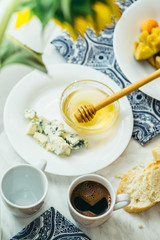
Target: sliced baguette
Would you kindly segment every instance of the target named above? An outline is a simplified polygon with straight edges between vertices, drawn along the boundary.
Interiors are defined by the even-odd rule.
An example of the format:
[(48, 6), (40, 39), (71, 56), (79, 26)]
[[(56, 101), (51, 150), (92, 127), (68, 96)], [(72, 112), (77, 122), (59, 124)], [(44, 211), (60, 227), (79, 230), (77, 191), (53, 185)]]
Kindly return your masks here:
[(158, 202), (160, 202), (160, 161), (151, 164), (143, 170), (139, 169), (133, 170), (134, 171), (129, 171), (126, 173), (121, 181), (117, 190), (117, 194), (120, 194), (125, 193), (129, 194), (131, 201), (129, 205), (124, 208), (127, 212), (133, 212), (131, 213), (141, 212), (146, 210), (153, 206)]

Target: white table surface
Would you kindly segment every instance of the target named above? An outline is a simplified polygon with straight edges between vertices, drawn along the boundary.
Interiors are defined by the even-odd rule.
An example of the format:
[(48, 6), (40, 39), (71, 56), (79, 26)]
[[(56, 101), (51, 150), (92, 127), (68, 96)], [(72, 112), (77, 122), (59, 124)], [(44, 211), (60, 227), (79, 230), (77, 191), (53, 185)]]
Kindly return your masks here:
[[(129, 214), (123, 210), (119, 210), (113, 213), (111, 218), (101, 226), (93, 229), (84, 228), (79, 226), (92, 240), (135, 240), (139, 240), (143, 239), (148, 240), (160, 240), (160, 234), (159, 220), (160, 212), (160, 204), (158, 204), (147, 211), (137, 214)], [(67, 207), (66, 194), (69, 185), (75, 177), (68, 177), (55, 175), (46, 173), (49, 183), (49, 188), (47, 200), (40, 212), (33, 216), (28, 218), (19, 218), (12, 215), (6, 208), (1, 201), (1, 239), (5, 240), (9, 239), (34, 219), (51, 206), (55, 207), (58, 210), (71, 221), (76, 224), (72, 218)], [(16, 154), (9, 141), (4, 131), (3, 124), (3, 111), (6, 99), (11, 89), (21, 78), (32, 70), (31, 68), (19, 65), (12, 65), (14, 66), (7, 67), (0, 72), (0, 178), (7, 169), (19, 163), (24, 163), (24, 160)], [(112, 182), (115, 192), (121, 179), (116, 177), (119, 172), (124, 173), (136, 165), (138, 166), (138, 160), (140, 160), (146, 165), (152, 158), (152, 153), (151, 151), (153, 147), (160, 143), (160, 138), (158, 135), (147, 144), (147, 145), (143, 147), (133, 139), (131, 139), (126, 149), (120, 157), (113, 163), (109, 166), (96, 173), (103, 176)], [(43, 50), (47, 41), (41, 40), (35, 37), (35, 33), (30, 26), (28, 33), (14, 32), (14, 33), (18, 38), (27, 41), (28, 38), (29, 40), (28, 44), (33, 46), (38, 50)], [(51, 62), (58, 63), (64, 61), (53, 49), (54, 59), (48, 59), (48, 63)], [(138, 227), (140, 224), (144, 227), (141, 229)], [(25, 34), (29, 37), (25, 38)]]

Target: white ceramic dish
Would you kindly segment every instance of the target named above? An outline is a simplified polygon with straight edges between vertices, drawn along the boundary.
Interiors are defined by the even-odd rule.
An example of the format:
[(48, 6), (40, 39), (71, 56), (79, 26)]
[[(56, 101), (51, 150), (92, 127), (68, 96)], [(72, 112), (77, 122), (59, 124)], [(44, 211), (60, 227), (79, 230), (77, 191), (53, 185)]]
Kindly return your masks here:
[[(137, 40), (140, 33), (140, 27), (142, 22), (147, 19), (152, 18), (156, 19), (160, 26), (160, 15), (159, 11), (160, 7), (160, 0), (139, 0), (131, 5), (123, 14), (116, 26), (114, 34), (114, 38), (113, 42), (115, 55), (119, 65), (121, 69), (130, 82), (134, 83), (156, 70), (146, 61), (136, 61), (133, 55), (134, 41)], [(153, 98), (160, 100), (160, 78), (157, 79), (144, 86), (139, 89)]]
[[(120, 90), (118, 86), (110, 79), (105, 75), (100, 72), (88, 67), (70, 64), (58, 64), (50, 66), (50, 71), (53, 77), (49, 77), (42, 73), (35, 71), (24, 77), (11, 91), (6, 102), (4, 113), (4, 125), (6, 133), (12, 145), (18, 154), (27, 162), (33, 164), (43, 159), (47, 159), (47, 165), (45, 170), (48, 172), (59, 175), (72, 176), (94, 172), (105, 167), (110, 164), (120, 156), (127, 146), (131, 138), (133, 127), (133, 119), (131, 107), (126, 97), (123, 98), (119, 101), (120, 105), (120, 109), (119, 118), (112, 130), (100, 134), (92, 135), (84, 135), (89, 141), (89, 149), (83, 149), (72, 152), (69, 157), (61, 157), (49, 152), (38, 144), (32, 137), (25, 134), (26, 129), (28, 122), (24, 117), (24, 110), (27, 108), (32, 108), (36, 110), (39, 115), (42, 115), (50, 119), (56, 119), (63, 122), (62, 118), (60, 114), (59, 104), (61, 93), (67, 85), (76, 80), (87, 79), (99, 80), (107, 84), (116, 92)], [(71, 129), (65, 124), (66, 129), (75, 132)]]

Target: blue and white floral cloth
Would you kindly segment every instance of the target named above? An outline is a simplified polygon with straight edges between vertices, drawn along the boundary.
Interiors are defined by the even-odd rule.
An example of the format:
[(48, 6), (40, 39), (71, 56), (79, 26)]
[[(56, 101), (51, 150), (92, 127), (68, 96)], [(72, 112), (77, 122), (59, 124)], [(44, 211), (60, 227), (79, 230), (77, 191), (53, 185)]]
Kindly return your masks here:
[(52, 207), (51, 207), (40, 216), (33, 221), (26, 227), (20, 232), (15, 236), (10, 239), (11, 240), (25, 239), (44, 240), (92, 240), (87, 236), (78, 228), (59, 212)]
[[(124, 75), (119, 67), (114, 55), (113, 46), (113, 40), (114, 26), (106, 29), (102, 32), (100, 36), (95, 36), (94, 32), (88, 29), (85, 39), (83, 40), (79, 37), (77, 41), (73, 42), (72, 38), (65, 32), (61, 35), (57, 37), (51, 42), (65, 59), (69, 63), (73, 63), (77, 64), (86, 65), (96, 69), (106, 74), (122, 88), (123, 88), (130, 84), (128, 80)], [(153, 138), (155, 136), (160, 133), (160, 101), (154, 99), (138, 90), (127, 96), (130, 103), (132, 107), (134, 119), (134, 127), (132, 136), (142, 145), (143, 145)], [(137, 0), (128, 0), (126, 1), (120, 1), (119, 3), (123, 11)]]

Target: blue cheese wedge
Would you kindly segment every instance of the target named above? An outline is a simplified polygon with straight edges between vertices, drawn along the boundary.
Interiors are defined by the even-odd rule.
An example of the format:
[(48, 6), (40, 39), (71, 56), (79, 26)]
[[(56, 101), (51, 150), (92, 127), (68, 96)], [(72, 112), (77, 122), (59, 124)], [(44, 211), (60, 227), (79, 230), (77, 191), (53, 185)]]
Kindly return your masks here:
[(81, 137), (77, 134), (75, 134), (68, 132), (64, 132), (62, 135), (62, 136), (66, 142), (67, 143), (68, 143), (72, 150), (73, 149), (77, 149), (85, 147), (86, 149), (88, 146), (88, 142), (86, 141), (87, 140)]
[(31, 121), (28, 126), (27, 130), (27, 134), (30, 135), (34, 135), (38, 130), (38, 125), (33, 121)]
[(52, 139), (52, 142), (49, 142), (46, 147), (48, 151), (54, 152), (55, 154), (60, 155), (65, 155), (69, 156), (71, 152), (71, 148), (70, 147), (65, 141), (62, 137), (57, 136), (56, 135), (54, 139)]
[(32, 135), (35, 140), (43, 147), (47, 149), (49, 151), (54, 153), (58, 155), (64, 155), (68, 156), (71, 154), (71, 150), (75, 150), (81, 148), (87, 148), (88, 144), (87, 140), (76, 134), (68, 132), (64, 129), (64, 125), (56, 120), (50, 121), (47, 119), (43, 117), (39, 117), (34, 110), (29, 110), (28, 108), (25, 112), (25, 118), (29, 120), (30, 120), (30, 122), (27, 129), (27, 133), (28, 135)]
[(45, 125), (44, 132), (47, 136), (48, 135), (49, 140), (52, 141), (53, 138), (54, 140), (55, 136), (62, 136), (63, 132), (65, 131), (64, 128), (63, 124), (62, 123), (58, 123), (55, 119), (55, 121), (51, 121), (50, 124), (49, 123), (46, 127)]
[(46, 137), (44, 134), (38, 132), (34, 132), (36, 133), (33, 135), (33, 137), (41, 146), (45, 147), (48, 141), (47, 135)]

